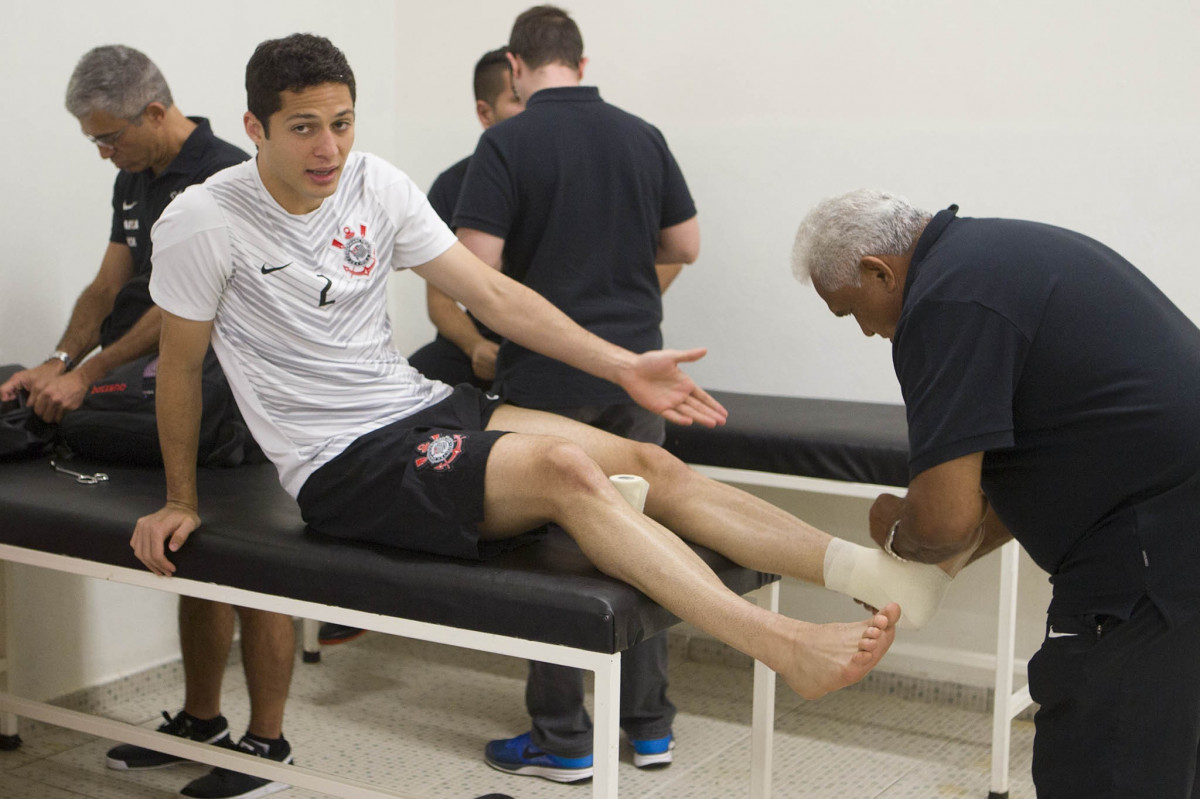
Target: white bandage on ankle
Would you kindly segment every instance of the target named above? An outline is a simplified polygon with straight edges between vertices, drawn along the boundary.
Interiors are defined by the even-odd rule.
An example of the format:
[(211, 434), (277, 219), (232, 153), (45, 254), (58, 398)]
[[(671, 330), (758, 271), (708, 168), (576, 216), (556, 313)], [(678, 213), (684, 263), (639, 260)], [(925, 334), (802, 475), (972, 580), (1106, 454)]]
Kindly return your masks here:
[(933, 617), (952, 579), (937, 565), (901, 562), (879, 549), (864, 547), (836, 537), (830, 541), (824, 560), (824, 579), (826, 587), (880, 609), (892, 601), (900, 605), (902, 615), (898, 626), (911, 629), (920, 629)]
[(648, 494), (648, 482), (640, 476), (625, 474), (611, 475), (610, 480), (617, 490), (630, 505), (639, 512), (644, 512), (645, 501)]

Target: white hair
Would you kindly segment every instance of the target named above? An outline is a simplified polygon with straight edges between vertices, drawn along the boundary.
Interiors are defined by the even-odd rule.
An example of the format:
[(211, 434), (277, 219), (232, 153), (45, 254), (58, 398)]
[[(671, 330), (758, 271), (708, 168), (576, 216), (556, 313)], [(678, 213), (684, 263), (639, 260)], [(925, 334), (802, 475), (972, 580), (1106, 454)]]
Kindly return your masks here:
[(823, 291), (836, 291), (844, 287), (860, 285), (859, 263), (864, 256), (900, 255), (909, 251), (932, 215), (913, 206), (903, 197), (876, 189), (859, 189), (837, 197), (824, 200), (806, 215), (797, 232), (792, 254), (792, 270), (797, 279), (803, 282), (811, 281)]
[(66, 107), (73, 116), (81, 118), (97, 110), (106, 112), (117, 118), (136, 122), (149, 103), (158, 102), (167, 108), (172, 107), (173, 101), (170, 90), (160, 71), (148, 57), (136, 49), (120, 45), (106, 45), (91, 49), (81, 58), (71, 76), (66, 93)]

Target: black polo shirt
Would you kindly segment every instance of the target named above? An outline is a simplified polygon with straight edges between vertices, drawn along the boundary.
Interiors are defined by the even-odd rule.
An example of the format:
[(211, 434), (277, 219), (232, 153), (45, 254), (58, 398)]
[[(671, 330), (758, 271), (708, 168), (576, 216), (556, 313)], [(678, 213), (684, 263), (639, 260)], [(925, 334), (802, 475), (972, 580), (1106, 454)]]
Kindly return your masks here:
[[(445, 224), (453, 229), (452, 223), (454, 213), (471, 157), (467, 156), (441, 173), (435, 180), (430, 189), (427, 196), (431, 206)], [(480, 334), (495, 343), (501, 340), (500, 336), (488, 328), (468, 311), (467, 314)], [(449, 341), (439, 331), (437, 338)]]
[[(527, 100), (526, 111), (484, 131), (468, 169), (454, 217), (454, 226), (476, 229), (505, 239), (503, 257), (506, 273), (537, 291), (583, 327), (609, 341), (638, 352), (661, 347), (662, 303), (654, 262), (661, 229), (689, 220), (696, 212), (686, 182), (661, 133), (646, 122), (602, 101), (596, 87), (565, 87), (540, 90)], [(494, 387), (516, 404), (545, 408), (633, 402), (621, 388), (506, 341), (501, 345)]]
[(452, 223), (455, 210), (467, 170), (471, 160), (471, 156), (467, 156), (439, 174), (430, 188), (427, 197), (431, 206), (445, 224), (453, 229)]
[(101, 333), (102, 346), (106, 346), (129, 330), (153, 304), (148, 288), (151, 265), (151, 227), (172, 199), (190, 185), (201, 183), (213, 174), (227, 167), (247, 160), (249, 156), (242, 150), (216, 137), (207, 119), (199, 117), (189, 117), (197, 126), (184, 143), (180, 152), (162, 173), (156, 176), (151, 168), (135, 173), (120, 170), (115, 182), (112, 201), (113, 214), (110, 242), (127, 245), (133, 257), (134, 276), (118, 294), (112, 311), (102, 324)]
[(1053, 611), (1065, 613), (1106, 613), (1126, 617), (1139, 597), (1148, 595), (1174, 624), (1200, 609), (1200, 330), (1141, 273), (1113, 250), (1083, 235), (1047, 225), (1017, 220), (956, 218), (956, 205), (934, 216), (917, 244), (907, 276), (902, 311), (893, 341), (893, 359), (908, 411), (911, 475), (964, 455), (984, 451), (982, 484), (994, 510), (1054, 583)]

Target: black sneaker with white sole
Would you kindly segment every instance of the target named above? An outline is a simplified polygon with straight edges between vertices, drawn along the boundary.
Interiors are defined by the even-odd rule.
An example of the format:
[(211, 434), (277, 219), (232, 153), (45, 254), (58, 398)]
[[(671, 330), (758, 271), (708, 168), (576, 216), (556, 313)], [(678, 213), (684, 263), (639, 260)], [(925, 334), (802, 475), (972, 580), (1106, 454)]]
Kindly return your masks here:
[[(235, 745), (229, 734), (227, 720), (221, 715), (209, 720), (200, 720), (183, 711), (172, 717), (164, 710), (162, 714), (166, 721), (156, 730), (164, 734), (232, 749)], [(160, 768), (186, 761), (181, 757), (130, 744), (121, 744), (107, 751), (106, 765), (110, 768), (120, 770), (142, 770)]]
[[(181, 794), (196, 799), (257, 799), (288, 788), (287, 784), (245, 774), (216, 766), (206, 775), (191, 782), (182, 789)], [(290, 745), (282, 736), (269, 742), (262, 739), (253, 738), (247, 733), (236, 745), (236, 749), (261, 757), (288, 764), (293, 763)]]

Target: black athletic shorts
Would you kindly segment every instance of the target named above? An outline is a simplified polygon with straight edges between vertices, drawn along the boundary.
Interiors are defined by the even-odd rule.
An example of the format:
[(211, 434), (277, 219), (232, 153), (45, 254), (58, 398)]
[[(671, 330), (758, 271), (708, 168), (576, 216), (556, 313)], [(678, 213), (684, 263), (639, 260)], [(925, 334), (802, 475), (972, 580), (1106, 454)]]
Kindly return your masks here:
[(505, 432), (484, 430), (500, 400), (469, 385), (458, 385), (448, 398), (414, 415), (364, 435), (311, 475), (296, 497), (305, 521), (314, 532), (454, 557), (480, 559), (495, 549), (486, 541), (482, 552), (476, 525), (483, 517), (485, 467), (492, 447)]

